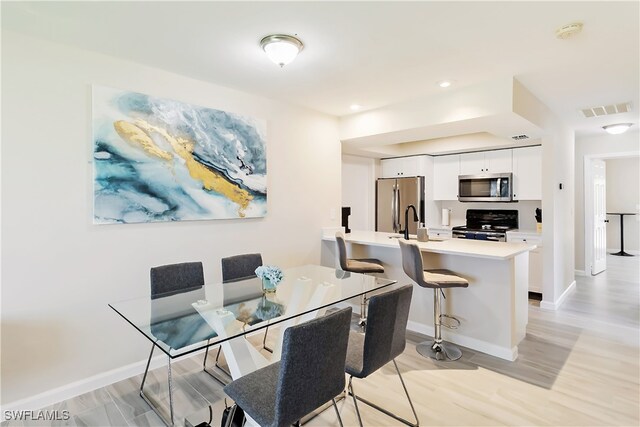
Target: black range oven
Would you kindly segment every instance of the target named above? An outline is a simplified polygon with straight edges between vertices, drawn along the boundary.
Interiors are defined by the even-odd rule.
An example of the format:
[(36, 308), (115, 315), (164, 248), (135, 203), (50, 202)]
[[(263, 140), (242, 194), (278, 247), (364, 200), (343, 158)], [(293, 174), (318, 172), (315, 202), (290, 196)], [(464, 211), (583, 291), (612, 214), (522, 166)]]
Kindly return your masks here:
[(452, 233), (454, 238), (458, 238), (493, 241), (502, 242), (506, 241), (506, 231), (518, 228), (518, 210), (495, 210), (469, 209), (466, 213), (466, 225), (462, 226), (452, 227)]

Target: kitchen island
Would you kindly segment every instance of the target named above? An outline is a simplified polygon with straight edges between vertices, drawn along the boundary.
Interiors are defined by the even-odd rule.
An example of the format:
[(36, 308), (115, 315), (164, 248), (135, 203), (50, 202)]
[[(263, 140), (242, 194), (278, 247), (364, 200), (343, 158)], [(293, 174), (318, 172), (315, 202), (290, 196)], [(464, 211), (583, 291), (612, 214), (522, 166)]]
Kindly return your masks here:
[[(536, 247), (528, 244), (457, 239), (439, 241), (415, 242), (421, 248), (425, 269), (448, 269), (469, 280), (469, 288), (448, 289), (444, 291), (446, 298), (443, 302), (443, 313), (455, 316), (462, 322), (457, 330), (443, 328), (443, 339), (485, 353), (508, 360), (516, 360), (518, 353), (518, 344), (525, 337), (527, 323), (529, 252)], [(389, 233), (362, 231), (353, 231), (344, 237), (350, 247), (349, 258), (377, 258), (383, 262), (385, 269), (384, 277), (392, 278), (401, 284), (414, 283), (403, 271), (398, 240), (401, 236)], [(408, 329), (433, 337), (433, 291), (415, 285), (409, 317)], [(334, 235), (326, 234), (322, 242), (322, 265), (337, 266), (337, 252)]]

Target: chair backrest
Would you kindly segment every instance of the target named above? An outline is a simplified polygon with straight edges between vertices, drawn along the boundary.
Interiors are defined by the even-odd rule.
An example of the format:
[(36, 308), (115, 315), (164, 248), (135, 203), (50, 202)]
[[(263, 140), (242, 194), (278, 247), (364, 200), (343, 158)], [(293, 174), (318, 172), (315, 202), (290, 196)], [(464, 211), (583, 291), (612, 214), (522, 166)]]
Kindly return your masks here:
[(363, 355), (363, 369), (362, 374), (364, 378), (374, 372), (398, 356), (404, 351), (406, 343), (406, 330), (413, 289), (413, 285), (404, 285), (406, 286), (370, 297), (366, 325)]
[(345, 242), (343, 234), (337, 231), (336, 236), (336, 241), (338, 252), (340, 268), (346, 271), (347, 269), (347, 251)]
[(252, 277), (256, 277), (255, 270), (263, 264), (262, 258), (260, 253), (255, 253), (251, 254), (245, 254), (233, 256), (221, 259), (222, 275), (222, 279), (223, 283), (226, 283)]
[(284, 332), (281, 363), (277, 389), (275, 408), (275, 425), (290, 425), (338, 395), (344, 390), (345, 382), (344, 373), (352, 309), (346, 308), (289, 328)]
[(204, 286), (204, 275), (202, 262), (187, 262), (183, 263), (166, 265), (151, 268), (150, 273), (151, 295), (151, 299), (168, 296), (193, 290)]
[(423, 263), (421, 251), (416, 244), (406, 242), (400, 239), (398, 239), (401, 251), (402, 264), (405, 274), (418, 284), (424, 283)]

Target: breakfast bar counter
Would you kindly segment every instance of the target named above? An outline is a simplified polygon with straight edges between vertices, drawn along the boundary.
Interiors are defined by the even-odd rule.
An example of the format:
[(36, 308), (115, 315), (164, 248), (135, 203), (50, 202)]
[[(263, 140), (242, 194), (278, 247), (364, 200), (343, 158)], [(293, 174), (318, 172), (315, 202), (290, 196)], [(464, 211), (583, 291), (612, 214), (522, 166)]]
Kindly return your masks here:
[[(526, 333), (528, 302), (529, 252), (536, 246), (523, 243), (514, 243), (457, 239), (439, 241), (417, 242), (414, 237), (411, 241), (420, 247), (423, 257), (424, 267), (428, 269), (448, 269), (469, 280), (469, 288), (443, 290), (446, 298), (443, 302), (443, 313), (455, 316), (462, 322), (457, 330), (443, 328), (443, 338), (447, 341), (504, 359), (516, 360), (518, 352), (518, 345)], [(353, 231), (345, 236), (345, 240), (350, 249), (350, 258), (376, 258), (382, 261), (385, 269), (383, 276), (396, 280), (401, 284), (414, 283), (402, 270), (402, 263), (398, 241), (402, 236), (390, 233), (363, 231)], [(407, 329), (433, 337), (433, 292), (415, 285)], [(337, 250), (333, 233), (326, 233), (322, 240), (322, 265), (337, 266)]]

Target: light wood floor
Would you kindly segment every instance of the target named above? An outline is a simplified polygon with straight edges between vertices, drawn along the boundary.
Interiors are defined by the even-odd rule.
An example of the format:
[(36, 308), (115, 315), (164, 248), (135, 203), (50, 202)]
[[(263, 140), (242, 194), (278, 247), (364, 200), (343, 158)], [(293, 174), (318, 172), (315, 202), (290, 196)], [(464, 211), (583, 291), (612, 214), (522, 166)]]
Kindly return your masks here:
[[(460, 361), (443, 363), (423, 358), (416, 353), (415, 344), (425, 338), (410, 334), (406, 351), (397, 360), (423, 426), (495, 426), (502, 425), (525, 426), (640, 426), (639, 345), (640, 257), (624, 258), (609, 256), (607, 272), (595, 277), (577, 277), (577, 287), (560, 309), (554, 312), (541, 310), (536, 301), (530, 301), (529, 320), (526, 339), (519, 345), (519, 358), (512, 363), (466, 349)], [(57, 425), (100, 426), (112, 425), (161, 426), (161, 422), (136, 393), (141, 377), (134, 377), (47, 408), (71, 411), (71, 420)], [(220, 386), (201, 370), (201, 356), (176, 362), (177, 385), (175, 406), (179, 420), (212, 402), (215, 410), (214, 425), (220, 425), (220, 410), (224, 405), (224, 396)], [(412, 416), (392, 364), (365, 380), (354, 380), (357, 393), (407, 418)], [(365, 425), (379, 426), (399, 425), (394, 420), (364, 405), (359, 406)], [(151, 372), (150, 386), (154, 392), (166, 397), (166, 371)], [(357, 425), (352, 400), (346, 399), (338, 403), (345, 425)], [(310, 426), (338, 425), (335, 411), (327, 410), (311, 421)], [(33, 423), (28, 424), (12, 423), (3, 425), (46, 425)]]

